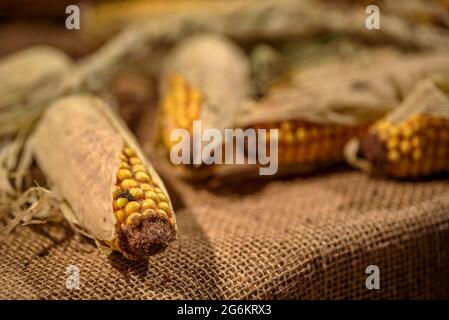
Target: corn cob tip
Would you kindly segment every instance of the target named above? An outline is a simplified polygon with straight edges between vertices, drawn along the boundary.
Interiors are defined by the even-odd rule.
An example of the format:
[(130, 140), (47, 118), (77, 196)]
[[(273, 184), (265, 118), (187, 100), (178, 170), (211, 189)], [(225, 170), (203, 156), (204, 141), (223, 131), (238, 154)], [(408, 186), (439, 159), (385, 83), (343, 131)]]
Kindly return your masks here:
[(170, 242), (175, 239), (176, 231), (171, 223), (164, 219), (152, 216), (144, 216), (133, 220), (132, 224), (128, 224), (122, 228), (119, 234), (120, 243), (125, 252), (126, 252), (131, 256), (139, 257), (152, 255), (165, 250)]
[(377, 166), (386, 165), (387, 159), (387, 151), (386, 147), (382, 142), (380, 138), (377, 133), (369, 132), (362, 141), (361, 148), (361, 152), (364, 156), (366, 158)]

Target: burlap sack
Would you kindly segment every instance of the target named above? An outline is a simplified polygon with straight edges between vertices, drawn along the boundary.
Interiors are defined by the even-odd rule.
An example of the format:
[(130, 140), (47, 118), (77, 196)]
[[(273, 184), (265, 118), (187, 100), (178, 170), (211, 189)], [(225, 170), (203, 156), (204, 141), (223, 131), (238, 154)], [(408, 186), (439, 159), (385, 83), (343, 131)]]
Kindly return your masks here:
[[(342, 168), (330, 170), (319, 175), (267, 182), (242, 183), (219, 187), (208, 191), (205, 186), (196, 186), (182, 182), (169, 175), (170, 171), (158, 165), (171, 187), (177, 210), (180, 237), (166, 252), (147, 261), (130, 262), (116, 257), (107, 259), (89, 242), (62, 228), (20, 227), (8, 236), (0, 235), (0, 298), (17, 299), (196, 299), (204, 298), (257, 299), (430, 298), (449, 298), (449, 179), (408, 183), (370, 178), (361, 173)], [(380, 290), (368, 290), (364, 284), (368, 276), (365, 272), (368, 265), (377, 265), (380, 269)], [(67, 269), (72, 264), (80, 269), (80, 289), (66, 289)]]

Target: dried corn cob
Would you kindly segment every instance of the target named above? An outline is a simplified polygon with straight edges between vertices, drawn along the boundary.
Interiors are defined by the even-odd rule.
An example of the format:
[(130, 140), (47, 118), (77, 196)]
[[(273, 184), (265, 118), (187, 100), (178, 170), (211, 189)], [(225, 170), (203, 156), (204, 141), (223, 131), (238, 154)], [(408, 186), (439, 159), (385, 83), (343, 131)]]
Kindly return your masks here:
[(177, 142), (170, 140), (171, 131), (177, 128), (182, 128), (187, 130), (192, 133), (192, 122), (200, 119), (200, 109), (201, 109), (204, 97), (199, 90), (189, 85), (181, 75), (177, 74), (172, 74), (169, 78), (169, 87), (162, 102), (162, 120), (163, 118), (162, 135), (163, 141), (166, 147), (170, 148)]
[(57, 101), (45, 113), (32, 139), (33, 151), (37, 161), (53, 188), (65, 198), (73, 210), (73, 217), (67, 217), (70, 222), (80, 227), (101, 244), (122, 253), (127, 257), (132, 258), (147, 256), (162, 251), (176, 236), (176, 225), (174, 213), (165, 187), (155, 171), (145, 159), (134, 140), (117, 119), (99, 99), (89, 96), (71, 96)]
[[(249, 106), (239, 118), (237, 126), (245, 128), (264, 129), (279, 129), (279, 146), (278, 155), (281, 172), (306, 172), (342, 160), (344, 146), (349, 140), (363, 136), (371, 123), (380, 118), (400, 102), (400, 95), (407, 93), (412, 82), (442, 66), (447, 66), (448, 59), (439, 55), (397, 59), (399, 56), (382, 54), (374, 56), (373, 61), (384, 63), (382, 67), (372, 64), (362, 69), (351, 64), (331, 63), (292, 74), (290, 83), (275, 88), (261, 101)], [(267, 150), (270, 137), (267, 133)]]
[(315, 165), (326, 164), (338, 161), (342, 159), (342, 150), (347, 141), (354, 137), (360, 136), (366, 131), (367, 126), (363, 125), (357, 126), (333, 125), (313, 124), (315, 123), (299, 120), (276, 122), (252, 126), (249, 128), (258, 129), (267, 129), (266, 139), (267, 151), (270, 139), (269, 129), (279, 129), (279, 143), (278, 160), (279, 164), (283, 166), (298, 165)]
[(202, 130), (213, 128), (222, 131), (227, 128), (232, 128), (238, 109), (250, 94), (249, 65), (247, 60), (242, 51), (229, 41), (219, 36), (203, 35), (187, 39), (174, 49), (167, 61), (164, 68), (161, 85), (161, 138), (168, 151), (178, 141), (170, 141), (170, 136), (174, 129), (182, 128), (192, 133), (193, 120), (201, 121)]
[[(379, 121), (371, 127), (368, 134), (361, 142), (361, 153), (369, 162), (368, 169), (377, 171), (392, 177), (403, 178), (427, 176), (433, 174), (449, 171), (449, 96), (435, 84), (434, 80), (426, 80), (419, 84), (413, 92), (396, 111)], [(350, 163), (353, 159), (348, 151)]]

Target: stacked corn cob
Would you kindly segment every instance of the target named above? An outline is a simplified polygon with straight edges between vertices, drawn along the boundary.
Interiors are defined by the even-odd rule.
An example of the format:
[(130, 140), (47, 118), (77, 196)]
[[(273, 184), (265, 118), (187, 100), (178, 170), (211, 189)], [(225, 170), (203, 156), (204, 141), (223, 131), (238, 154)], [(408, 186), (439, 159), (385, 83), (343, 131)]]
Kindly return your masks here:
[(170, 148), (177, 142), (169, 139), (172, 131), (177, 128), (182, 128), (187, 130), (192, 135), (192, 125), (193, 121), (199, 120), (203, 97), (200, 91), (190, 85), (181, 75), (173, 74), (168, 79), (169, 82), (167, 91), (162, 102), (162, 118), (164, 122), (162, 129), (162, 138), (165, 145)]
[(119, 251), (129, 258), (145, 257), (159, 252), (167, 247), (170, 241), (176, 238), (176, 222), (172, 206), (162, 181), (149, 163), (145, 159), (136, 142), (118, 119), (101, 100), (90, 96), (70, 96), (59, 100), (47, 109), (32, 138), (32, 151), (39, 166), (46, 176), (50, 186), (66, 200), (71, 208), (71, 213), (65, 213), (66, 220), (82, 229), (89, 236), (93, 238), (104, 248)]
[(300, 120), (276, 122), (256, 125), (249, 127), (255, 129), (267, 129), (266, 140), (268, 146), (270, 142), (270, 129), (279, 129), (279, 164), (287, 166), (290, 165), (318, 165), (324, 163), (328, 163), (337, 161), (341, 159), (342, 150), (347, 141), (354, 137), (362, 136), (368, 127), (364, 125), (354, 126), (317, 124)]
[(362, 140), (361, 152), (370, 163), (369, 168), (389, 176), (399, 178), (421, 177), (449, 171), (449, 96), (433, 80), (429, 79), (419, 84), (413, 92), (402, 104), (398, 109), (373, 125), (370, 129), (368, 135)]

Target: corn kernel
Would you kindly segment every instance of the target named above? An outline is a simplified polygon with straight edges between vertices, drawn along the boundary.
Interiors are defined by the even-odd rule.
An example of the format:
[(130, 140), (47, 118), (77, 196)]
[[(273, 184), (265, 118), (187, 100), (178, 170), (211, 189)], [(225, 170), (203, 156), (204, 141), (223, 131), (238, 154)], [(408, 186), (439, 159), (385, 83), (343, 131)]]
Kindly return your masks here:
[(395, 150), (392, 150), (388, 152), (388, 159), (392, 162), (398, 161), (400, 157), (399, 153)]
[(148, 191), (152, 190), (152, 186), (151, 185), (146, 183), (142, 183), (141, 186), (140, 186), (143, 191)]
[(117, 178), (119, 181), (123, 181), (123, 180), (132, 178), (132, 172), (126, 169), (119, 169), (118, 173), (117, 174)]
[(133, 172), (146, 172), (146, 170), (144, 166), (140, 164), (136, 164), (138, 165), (134, 165), (132, 168)]
[(122, 181), (120, 185), (124, 190), (128, 190), (134, 187), (137, 187), (137, 182), (135, 180), (131, 179), (126, 179)]
[(125, 217), (125, 211), (121, 210), (119, 210), (114, 212), (116, 220), (119, 222), (123, 222), (123, 221)]
[(400, 150), (401, 148), (402, 153), (407, 154), (411, 149), (411, 147), (409, 141), (405, 140), (403, 141), (402, 141), (400, 145)]
[(142, 209), (144, 210), (148, 209), (152, 209), (156, 208), (156, 202), (151, 199), (147, 199), (142, 202)]
[(397, 138), (393, 137), (389, 139), (388, 138), (387, 144), (387, 148), (390, 149), (396, 149), (399, 143)]
[(129, 162), (133, 165), (141, 164), (141, 162), (139, 158), (135, 157), (131, 157), (130, 159), (129, 157)]
[(292, 128), (293, 127), (291, 122), (287, 121), (283, 122), (282, 122), (280, 126), (281, 130), (290, 131)]
[(134, 219), (140, 217), (141, 215), (139, 213), (135, 212), (131, 214), (130, 214), (127, 219), (127, 224), (131, 224)]
[(156, 209), (156, 211), (159, 215), (166, 216), (168, 215), (169, 216), (172, 214), (168, 211), (164, 211), (163, 209), (158, 209), (160, 208)]
[(168, 200), (164, 193), (160, 192), (161, 193), (157, 193), (157, 195), (160, 201), (168, 202)]
[(143, 193), (142, 189), (138, 188), (132, 188), (129, 190), (129, 194), (135, 199), (138, 200), (143, 198), (144, 197), (144, 193)]
[(134, 150), (128, 147), (125, 147), (124, 150), (124, 154), (128, 157), (132, 157), (136, 155)]
[(122, 191), (121, 187), (119, 186), (114, 186), (114, 189), (112, 195), (113, 193), (113, 199), (116, 199), (118, 196)]
[(148, 191), (146, 192), (145, 193), (145, 199), (150, 199), (156, 202), (159, 202), (159, 198), (155, 192), (153, 191)]
[(132, 201), (128, 203), (125, 208), (125, 212), (128, 214), (132, 214), (130, 213), (136, 212), (140, 210), (140, 205), (139, 203), (135, 201)]
[(422, 154), (420, 149), (415, 149), (412, 154), (412, 156), (413, 160), (417, 161), (421, 159), (422, 158)]
[(158, 202), (158, 208), (164, 210), (165, 212), (169, 212), (170, 211), (168, 203), (164, 202), (160, 202), (159, 204)]
[(145, 182), (150, 182), (150, 178), (148, 174), (144, 172), (137, 172), (136, 174), (136, 178), (138, 181)]
[(126, 198), (120, 198), (115, 201), (114, 202), (114, 208), (117, 209), (121, 209), (125, 207), (127, 205), (128, 201)]
[(293, 134), (289, 131), (285, 132), (284, 132), (280, 135), (282, 136), (282, 140), (288, 145), (290, 145), (294, 143), (294, 138)]

